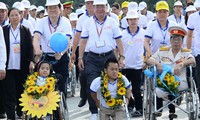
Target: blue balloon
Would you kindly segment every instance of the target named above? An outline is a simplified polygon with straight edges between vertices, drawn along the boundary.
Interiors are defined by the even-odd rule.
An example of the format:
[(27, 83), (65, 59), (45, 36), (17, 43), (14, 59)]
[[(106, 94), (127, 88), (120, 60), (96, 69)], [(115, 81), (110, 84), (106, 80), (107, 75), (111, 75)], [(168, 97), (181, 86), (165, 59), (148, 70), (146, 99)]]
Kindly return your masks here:
[(52, 34), (50, 38), (50, 47), (56, 52), (61, 52), (65, 50), (68, 46), (68, 40), (67, 36), (63, 33), (59, 32), (56, 32)]

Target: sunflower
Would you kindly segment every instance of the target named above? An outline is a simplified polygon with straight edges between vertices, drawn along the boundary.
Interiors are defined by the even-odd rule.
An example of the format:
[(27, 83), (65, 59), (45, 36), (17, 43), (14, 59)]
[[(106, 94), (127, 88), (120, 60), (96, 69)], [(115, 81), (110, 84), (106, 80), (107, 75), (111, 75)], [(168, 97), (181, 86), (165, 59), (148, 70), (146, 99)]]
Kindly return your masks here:
[(171, 82), (174, 82), (175, 81), (175, 77), (173, 76), (171, 76), (170, 80), (171, 78)]
[(27, 78), (30, 80), (35, 80), (33, 81), (37, 80), (37, 77), (36, 76), (32, 74), (33, 75), (31, 75)]
[(118, 89), (117, 93), (120, 95), (125, 95), (126, 93), (126, 89), (123, 87), (122, 87)]
[(55, 81), (55, 78), (51, 77), (48, 77), (47, 79), (47, 83), (53, 83), (54, 85)]
[(119, 81), (117, 84), (118, 87), (121, 87), (123, 84), (123, 82)]
[(37, 87), (36, 91), (40, 94), (44, 92), (45, 91), (45, 87), (44, 86), (41, 86)]
[(33, 80), (27, 80), (26, 83), (26, 85), (30, 86), (34, 86), (35, 85), (35, 81)]
[(31, 86), (27, 88), (27, 92), (28, 94), (34, 92), (35, 91), (35, 87), (33, 86)]
[(116, 99), (112, 98), (105, 103), (110, 107), (114, 106), (116, 101), (114, 100)]
[(47, 83), (46, 85), (45, 83), (45, 87), (46, 87), (48, 91), (53, 91), (54, 89), (53, 85), (51, 83)]
[(175, 82), (174, 83), (174, 88), (177, 88), (180, 84), (181, 83), (177, 81)]
[(122, 105), (123, 102), (122, 99), (118, 99), (116, 102), (117, 104)]
[(36, 76), (39, 76), (39, 73), (38, 72), (34, 72), (35, 77)]
[(110, 92), (109, 91), (105, 93), (104, 96), (106, 99), (109, 95), (110, 97)]
[(118, 74), (118, 78), (120, 78), (121, 80), (122, 76), (122, 75), (119, 71)]
[(105, 81), (104, 83), (104, 87), (107, 88), (108, 88), (108, 81)]

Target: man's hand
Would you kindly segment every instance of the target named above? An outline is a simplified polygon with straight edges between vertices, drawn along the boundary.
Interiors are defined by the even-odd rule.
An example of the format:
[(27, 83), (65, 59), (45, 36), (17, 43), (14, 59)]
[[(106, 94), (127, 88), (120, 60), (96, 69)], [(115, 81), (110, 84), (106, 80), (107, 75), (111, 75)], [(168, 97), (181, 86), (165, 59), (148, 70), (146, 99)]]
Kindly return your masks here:
[(119, 60), (119, 65), (122, 70), (125, 66), (125, 58), (124, 57), (120, 57)]
[(182, 61), (181, 63), (177, 64), (174, 69), (174, 74), (178, 76), (182, 75), (181, 74), (181, 72), (180, 71), (183, 66), (183, 65)]
[(76, 54), (74, 53), (72, 53), (71, 58), (72, 62), (75, 62), (76, 60)]
[(96, 102), (96, 105), (99, 109), (100, 107), (100, 101), (98, 99)]
[(162, 65), (163, 64), (159, 63), (157, 65), (157, 70), (160, 75), (163, 71)]
[(31, 60), (29, 67), (29, 72), (31, 73), (35, 72), (34, 71), (35, 66), (33, 62)]
[(0, 70), (0, 80), (3, 80), (4, 79), (6, 75), (6, 71), (4, 70)]
[(80, 58), (79, 57), (78, 62), (79, 69), (83, 71), (84, 69), (84, 64), (82, 58)]

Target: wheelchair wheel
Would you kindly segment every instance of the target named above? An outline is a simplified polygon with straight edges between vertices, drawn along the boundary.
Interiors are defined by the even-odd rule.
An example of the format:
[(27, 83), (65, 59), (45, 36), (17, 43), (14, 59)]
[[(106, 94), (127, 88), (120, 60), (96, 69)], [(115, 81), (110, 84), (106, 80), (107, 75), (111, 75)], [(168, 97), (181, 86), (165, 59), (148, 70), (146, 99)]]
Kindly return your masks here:
[(196, 84), (195, 84), (194, 80), (192, 80), (192, 84), (193, 84), (189, 91), (186, 95), (186, 105), (187, 111), (191, 112), (188, 114), (188, 116), (189, 120), (198, 120), (199, 106), (199, 100), (197, 92)]
[(156, 120), (155, 114), (153, 112), (154, 106), (153, 108), (153, 103), (154, 99), (153, 94), (154, 93), (152, 89), (152, 85), (153, 85), (151, 81), (153, 80), (151, 79), (146, 79), (144, 84), (143, 99), (143, 119), (146, 120)]
[(61, 96), (58, 110), (59, 116), (59, 120), (69, 120), (69, 116), (68, 111), (67, 102), (64, 94), (61, 92), (60, 95)]
[(71, 95), (73, 98), (76, 92), (76, 86), (77, 82), (76, 77), (76, 67), (77, 66), (73, 65), (72, 71), (72, 75), (71, 78), (72, 76), (71, 87)]

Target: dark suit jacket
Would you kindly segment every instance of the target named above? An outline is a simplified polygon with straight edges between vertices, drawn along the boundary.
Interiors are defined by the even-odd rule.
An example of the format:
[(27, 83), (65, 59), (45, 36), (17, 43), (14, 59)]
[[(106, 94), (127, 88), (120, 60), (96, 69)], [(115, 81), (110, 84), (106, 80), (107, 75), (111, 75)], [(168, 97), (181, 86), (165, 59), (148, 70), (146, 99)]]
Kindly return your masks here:
[[(20, 25), (20, 40), (21, 62), (20, 70), (26, 74), (29, 73), (29, 67), (30, 61), (33, 61), (33, 50), (32, 37), (30, 32), (28, 28), (27, 28), (22, 25)], [(4, 36), (6, 45), (7, 53), (7, 59), (6, 66), (8, 66), (9, 57), (10, 53), (10, 25), (8, 25), (3, 27)]]

